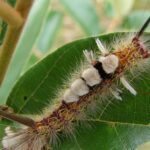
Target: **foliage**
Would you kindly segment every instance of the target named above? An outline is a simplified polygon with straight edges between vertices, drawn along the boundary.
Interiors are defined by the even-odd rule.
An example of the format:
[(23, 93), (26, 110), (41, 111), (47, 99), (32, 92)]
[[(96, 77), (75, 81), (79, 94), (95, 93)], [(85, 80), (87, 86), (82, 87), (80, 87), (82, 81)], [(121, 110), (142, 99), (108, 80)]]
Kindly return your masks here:
[[(52, 101), (58, 89), (62, 87), (63, 84), (70, 74), (80, 63), (83, 58), (82, 51), (90, 48), (94, 50), (97, 50), (93, 36), (97, 35), (105, 42), (111, 45), (113, 38), (118, 36), (120, 37), (126, 35), (123, 33), (115, 33), (99, 36), (99, 34), (115, 31), (129, 31), (133, 30), (137, 31), (150, 13), (149, 7), (147, 11), (143, 10), (139, 10), (137, 3), (133, 0), (123, 1), (121, 4), (119, 0), (107, 0), (102, 3), (97, 3), (91, 0), (79, 0), (71, 2), (68, 0), (61, 0), (57, 2), (46, 0), (36, 0), (32, 8), (13, 56), (3, 83), (0, 89), (0, 104), (7, 104), (13, 108), (14, 108), (15, 112), (22, 114), (35, 114), (40, 113), (45, 106)], [(71, 140), (65, 137), (61, 137), (62, 141), (61, 150), (66, 149), (79, 150), (77, 149), (90, 150), (92, 149), (97, 150), (102, 149), (107, 150), (134, 149), (143, 143), (150, 141), (150, 128), (149, 124), (150, 120), (150, 109), (149, 96), (148, 94), (150, 89), (149, 84), (150, 72), (143, 74), (141, 81), (135, 79), (134, 86), (138, 92), (138, 96), (134, 97), (125, 91), (123, 94), (123, 101), (112, 100), (113, 102), (105, 104), (94, 118), (84, 122), (84, 124), (91, 124), (92, 128), (78, 127), (78, 132), (77, 137)], [(80, 32), (71, 38), (71, 40), (74, 40), (82, 37), (83, 39), (72, 42), (59, 48), (59, 46), (69, 41), (70, 39), (64, 41), (64, 36), (71, 33), (65, 32), (64, 25), (66, 23), (72, 26)], [(0, 45), (5, 37), (5, 33), (7, 29), (7, 25), (4, 21), (0, 21)], [(1, 121), (0, 128), (0, 135), (2, 138), (4, 127), (7, 125), (13, 123), (6, 121)], [(13, 6), (16, 0), (7, 0)], [(71, 23), (66, 21), (70, 18)], [(149, 1), (144, 4), (148, 6)], [(150, 27), (146, 30), (150, 32)], [(149, 34), (145, 34), (149, 39)], [(48, 8), (52, 5), (52, 9)], [(88, 39), (86, 35), (90, 36)], [(73, 30), (70, 31), (74, 34)], [(46, 54), (47, 56), (43, 58)]]

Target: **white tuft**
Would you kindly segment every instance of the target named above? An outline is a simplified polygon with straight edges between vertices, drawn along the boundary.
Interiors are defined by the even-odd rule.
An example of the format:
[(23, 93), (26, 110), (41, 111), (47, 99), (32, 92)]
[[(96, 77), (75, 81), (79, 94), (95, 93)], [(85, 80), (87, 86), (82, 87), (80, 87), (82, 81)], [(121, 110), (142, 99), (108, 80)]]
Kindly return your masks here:
[(84, 50), (83, 53), (84, 54), (86, 58), (89, 63), (93, 63), (92, 62), (94, 59), (93, 51)]
[(71, 88), (71, 89), (76, 95), (81, 96), (82, 96), (88, 93), (89, 92), (89, 88), (88, 87), (82, 79), (77, 79), (72, 83)]
[(96, 69), (92, 67), (90, 68), (89, 68), (83, 71), (82, 76), (85, 80), (86, 82), (89, 86), (93, 86), (97, 84), (100, 84), (101, 80), (102, 80), (97, 70), (98, 69)]
[(108, 54), (108, 52), (104, 46), (103, 45), (101, 41), (97, 38), (95, 39), (97, 40), (95, 40), (98, 47), (102, 54), (103, 55)]
[(3, 138), (2, 143), (4, 149), (9, 150), (25, 150), (29, 149), (34, 150), (42, 150), (46, 144), (46, 139), (42, 134), (41, 136), (37, 134), (34, 132), (29, 132), (29, 130), (27, 129), (23, 129), (18, 132), (16, 132), (16, 133), (12, 131), (10, 127), (7, 127), (5, 130), (6, 136)]
[(119, 91), (117, 89), (116, 91), (110, 88), (110, 91), (116, 99), (121, 100), (122, 100), (122, 96), (121, 98)]
[(119, 64), (119, 60), (118, 57), (112, 54), (110, 55), (109, 55), (105, 57), (101, 56), (99, 59), (99, 60), (102, 64), (104, 71), (109, 74), (110, 73), (114, 73)]
[(137, 93), (135, 90), (128, 82), (125, 78), (126, 77), (121, 77), (120, 80), (122, 84), (123, 84), (125, 88), (129, 90), (133, 95), (136, 95)]
[(7, 136), (11, 136), (14, 135), (14, 131), (12, 130), (10, 126), (9, 126), (5, 128), (5, 132)]
[(64, 94), (63, 99), (66, 103), (68, 103), (75, 102), (79, 100), (79, 96), (74, 93), (73, 92), (71, 89), (67, 89)]

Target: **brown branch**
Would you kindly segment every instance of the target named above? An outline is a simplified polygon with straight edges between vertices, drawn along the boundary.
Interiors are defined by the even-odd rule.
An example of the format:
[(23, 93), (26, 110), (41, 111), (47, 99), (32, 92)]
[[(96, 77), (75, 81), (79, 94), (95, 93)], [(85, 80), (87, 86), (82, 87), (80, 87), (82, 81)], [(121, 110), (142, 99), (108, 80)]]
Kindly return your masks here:
[[(23, 27), (24, 25), (24, 23), (19, 27), (17, 26), (11, 26), (9, 25), (7, 30), (5, 38), (0, 50), (0, 86), (3, 80), (9, 64), (13, 53), (17, 43)], [(23, 18), (24, 22), (25, 22), (26, 19), (28, 15), (30, 9), (34, 0), (17, 0), (16, 4), (15, 9), (19, 15)]]
[(11, 26), (18, 27), (22, 25), (23, 23), (23, 19), (19, 13), (7, 3), (2, 1), (0, 1), (0, 17)]
[[(0, 105), (0, 110), (4, 111), (8, 113), (13, 113), (14, 112), (12, 108), (5, 105)], [(3, 118), (0, 114), (0, 122)]]
[(1, 116), (7, 119), (18, 122), (22, 124), (30, 127), (34, 127), (35, 123), (35, 121), (30, 118), (18, 115), (3, 111), (4, 110), (0, 110), (0, 116)]

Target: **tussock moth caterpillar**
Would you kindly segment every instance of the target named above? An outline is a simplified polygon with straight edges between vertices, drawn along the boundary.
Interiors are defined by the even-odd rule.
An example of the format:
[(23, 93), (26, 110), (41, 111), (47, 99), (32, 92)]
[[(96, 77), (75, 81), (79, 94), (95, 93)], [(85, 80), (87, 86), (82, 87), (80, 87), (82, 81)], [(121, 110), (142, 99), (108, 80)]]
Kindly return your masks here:
[(23, 128), (16, 132), (14, 132), (9, 126), (5, 130), (6, 135), (3, 139), (2, 142), (4, 149), (9, 150), (40, 150), (49, 149), (48, 142), (53, 148), (53, 144), (57, 141), (57, 136), (63, 132), (67, 133), (71, 133), (73, 129), (74, 122), (85, 116), (87, 109), (94, 103), (98, 103), (95, 99), (96, 96), (109, 92), (116, 98), (119, 100), (123, 100), (120, 94), (122, 92), (119, 88), (115, 88), (113, 86), (115, 82), (119, 80), (122, 84), (131, 94), (135, 95), (137, 94), (136, 90), (132, 87), (126, 78), (125, 73), (132, 68), (136, 68), (139, 63), (143, 63), (148, 60), (149, 61), (150, 54), (145, 46), (143, 41), (140, 38), (146, 28), (150, 22), (150, 16), (139, 32), (136, 33), (133, 38), (126, 42), (118, 44), (118, 48), (111, 52), (106, 49), (102, 42), (98, 39), (95, 40), (98, 48), (101, 54), (96, 57), (94, 56), (93, 51), (84, 50), (83, 52), (89, 64), (89, 66), (82, 71), (80, 78), (75, 79), (70, 85), (70, 87), (59, 97), (59, 101), (56, 105), (53, 111), (48, 109), (44, 112), (40, 119), (36, 120), (33, 120), (29, 118), (16, 115), (8, 113), (0, 109), (0, 115), (4, 117), (18, 122), (27, 126), (26, 128)]

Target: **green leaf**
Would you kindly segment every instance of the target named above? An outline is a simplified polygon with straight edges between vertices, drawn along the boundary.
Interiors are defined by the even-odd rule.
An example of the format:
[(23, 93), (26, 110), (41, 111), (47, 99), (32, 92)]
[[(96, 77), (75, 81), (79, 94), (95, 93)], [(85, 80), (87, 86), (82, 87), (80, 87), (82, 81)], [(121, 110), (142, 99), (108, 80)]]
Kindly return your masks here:
[(6, 0), (7, 2), (8, 3), (13, 6), (15, 5), (16, 1), (17, 0)]
[(99, 19), (95, 9), (95, 7), (92, 0), (75, 0), (70, 2), (70, 0), (60, 0), (60, 1), (62, 4), (70, 14), (73, 18), (74, 19), (78, 22), (83, 29), (87, 35), (95, 35), (100, 33), (101, 31), (100, 25), (99, 23)]
[[(71, 140), (67, 138), (66, 139), (61, 136), (62, 140), (61, 148), (62, 150), (71, 149), (76, 150), (80, 149), (79, 147), (84, 150), (89, 150), (93, 149), (96, 150), (103, 149), (108, 150), (112, 149), (117, 150), (127, 149), (130, 150), (134, 149), (139, 145), (145, 142), (150, 141), (150, 108), (149, 98), (150, 84), (150, 72), (142, 74), (142, 81), (140, 78), (134, 79), (133, 86), (137, 90), (138, 94), (137, 96), (133, 96), (126, 90), (124, 90), (122, 95), (123, 101), (116, 100), (115, 98), (113, 101), (111, 96), (110, 99), (106, 100), (104, 104), (99, 106), (100, 108), (98, 113), (92, 117), (82, 122), (86, 125), (87, 121), (92, 124), (92, 128), (78, 127), (78, 133), (76, 139)], [(35, 114), (40, 113), (43, 108), (53, 101), (55, 95), (57, 96), (58, 89), (62, 89), (63, 85), (70, 76), (71, 72), (76, 69), (84, 59), (83, 52), (84, 49), (91, 49), (97, 51), (98, 49), (96, 45), (94, 36), (86, 39), (79, 40), (68, 44), (60, 48), (46, 57), (34, 66), (23, 75), (16, 84), (11, 93), (8, 99), (7, 104), (12, 107), (13, 107), (16, 112), (20, 113)], [(132, 33), (114, 33), (100, 36), (101, 41), (110, 47), (114, 44), (112, 39), (119, 37), (119, 39), (125, 36), (127, 36)], [(145, 34), (144, 37), (146, 38), (150, 38), (150, 34)], [(133, 80), (132, 76), (129, 80)]]
[(5, 79), (0, 89), (0, 99), (2, 104), (4, 104), (15, 82), (20, 75), (21, 72), (31, 52), (33, 45), (35, 42), (40, 31), (42, 24), (42, 23), (47, 12), (50, 1), (51, 0), (36, 0), (32, 8), (25, 26), (19, 41), (18, 43), (14, 54), (10, 65), (6, 74)]
[(45, 24), (44, 24), (42, 32), (40, 33), (37, 45), (37, 48), (40, 52), (45, 53), (51, 48), (55, 40), (59, 30), (62, 24), (62, 22), (63, 16), (61, 12), (55, 11), (51, 11), (46, 19)]
[[(4, 130), (7, 125), (7, 124), (4, 123), (6, 122), (0, 121), (0, 140), (0, 142), (2, 138), (4, 135)], [(2, 147), (1, 142), (0, 143), (0, 149), (2, 149)]]
[[(93, 127), (87, 128), (78, 129), (78, 133), (76, 137), (75, 137), (70, 140), (66, 138), (64, 138), (62, 143), (61, 145), (61, 150), (109, 150), (134, 150), (140, 145), (150, 140), (150, 127), (148, 126), (132, 124), (124, 124), (117, 122), (110, 122), (104, 123), (103, 121), (99, 120), (92, 120), (88, 122), (85, 123), (91, 123)], [(56, 146), (56, 150), (60, 149), (59, 147), (57, 148)]]
[(5, 128), (8, 124), (8, 122), (4, 121), (0, 121), (0, 136), (1, 138), (4, 134), (4, 130)]
[[(2, 137), (4, 134), (4, 130), (8, 125), (12, 125), (13, 124), (9, 124), (12, 122), (5, 120), (1, 120), (0, 123), (0, 137)], [(0, 138), (0, 139), (1, 139), (2, 138)]]
[(38, 58), (35, 54), (35, 52), (31, 54), (28, 61), (27, 62), (24, 67), (24, 70), (23, 68), (22, 74), (26, 72), (32, 65), (33, 67), (33, 63), (34, 64), (41, 58)]

